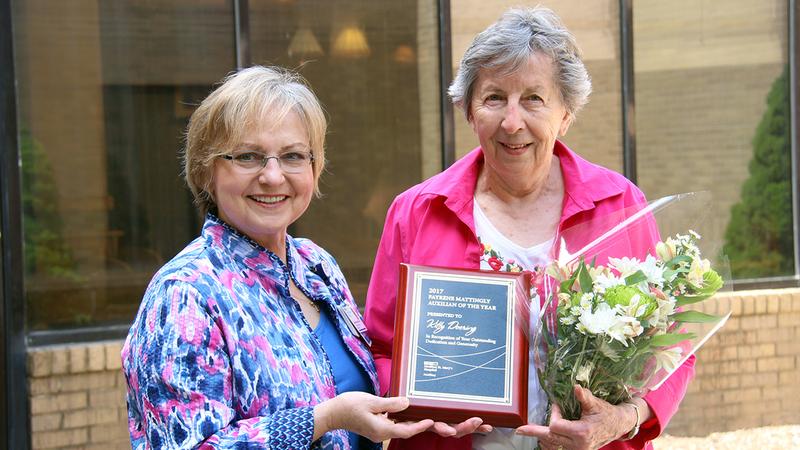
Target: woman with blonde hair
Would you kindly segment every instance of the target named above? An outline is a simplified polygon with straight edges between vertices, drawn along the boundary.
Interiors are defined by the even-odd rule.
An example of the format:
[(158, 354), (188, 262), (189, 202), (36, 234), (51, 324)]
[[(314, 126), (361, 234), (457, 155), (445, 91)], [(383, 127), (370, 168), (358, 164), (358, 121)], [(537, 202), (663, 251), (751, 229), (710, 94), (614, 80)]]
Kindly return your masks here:
[(433, 422), (393, 423), (384, 413), (407, 408), (407, 398), (377, 398), (378, 379), (369, 349), (370, 340), (342, 272), (332, 256), (308, 239), (290, 237), (286, 229), (307, 210), (324, 166), (325, 115), (316, 97), (297, 74), (277, 68), (252, 67), (231, 75), (201, 103), (190, 119), (185, 148), (185, 178), (205, 219), (201, 235), (159, 270), (149, 284), (122, 351), (123, 369), (127, 380), (129, 423), (132, 448), (304, 449), (311, 448), (362, 449), (381, 447), (376, 443), (392, 437), (409, 437), (429, 427)]

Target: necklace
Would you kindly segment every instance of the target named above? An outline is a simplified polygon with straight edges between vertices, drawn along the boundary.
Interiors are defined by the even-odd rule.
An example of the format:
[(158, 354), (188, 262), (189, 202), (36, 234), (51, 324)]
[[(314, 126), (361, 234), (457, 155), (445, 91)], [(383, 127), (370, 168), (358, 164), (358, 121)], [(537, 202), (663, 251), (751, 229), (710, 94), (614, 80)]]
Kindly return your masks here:
[(292, 281), (290, 284), (290, 293), (292, 297), (299, 305), (301, 301), (298, 299), (304, 299), (318, 314), (320, 311), (320, 306), (314, 301), (310, 298), (305, 295)]
[(308, 303), (314, 308), (317, 313), (321, 312), (320, 311), (320, 308), (318, 304), (312, 300), (311, 299), (307, 299)]

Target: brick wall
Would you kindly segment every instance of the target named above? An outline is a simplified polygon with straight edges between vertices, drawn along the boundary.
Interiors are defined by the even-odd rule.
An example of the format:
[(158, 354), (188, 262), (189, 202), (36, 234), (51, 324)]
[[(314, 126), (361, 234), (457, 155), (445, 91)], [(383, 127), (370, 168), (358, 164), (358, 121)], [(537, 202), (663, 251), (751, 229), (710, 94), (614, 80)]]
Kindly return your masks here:
[(108, 450), (130, 449), (127, 427), (127, 415), (125, 401), (125, 382), (122, 374), (120, 356), (121, 340), (95, 343), (51, 346), (30, 349), (28, 355), (28, 376), (29, 380), (32, 441), (32, 449)]
[[(762, 426), (800, 423), (800, 334), (800, 289), (784, 289), (728, 293), (720, 295), (709, 311), (718, 313), (732, 310), (733, 314), (727, 325), (708, 341), (698, 354), (697, 374), (679, 411), (668, 427), (667, 432), (679, 436), (707, 435), (712, 432)], [(31, 421), (33, 449), (91, 449), (104, 450), (129, 449), (124, 396), (125, 384), (120, 369), (120, 341), (43, 347), (29, 350), (28, 367), (31, 396)]]
[(713, 432), (772, 425), (800, 424), (800, 349), (800, 289), (784, 289), (734, 292), (721, 295), (708, 312), (721, 313), (729, 310), (734, 311), (728, 323), (699, 350), (697, 357), (697, 374), (678, 412), (667, 429), (667, 433), (679, 436), (703, 436)]

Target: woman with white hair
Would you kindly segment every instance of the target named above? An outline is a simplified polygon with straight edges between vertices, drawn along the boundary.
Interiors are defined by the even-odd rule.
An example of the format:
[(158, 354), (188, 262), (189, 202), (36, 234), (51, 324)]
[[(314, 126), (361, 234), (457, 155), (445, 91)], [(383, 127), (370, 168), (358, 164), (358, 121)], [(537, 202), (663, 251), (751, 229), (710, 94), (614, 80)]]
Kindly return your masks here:
[[(554, 242), (567, 230), (647, 203), (640, 189), (616, 172), (587, 162), (557, 139), (566, 133), (591, 92), (591, 83), (573, 36), (550, 9), (538, 7), (511, 9), (496, 22), (476, 36), (464, 56), (449, 92), (454, 103), (462, 110), (481, 144), (446, 170), (399, 195), (389, 208), (368, 291), (365, 315), (382, 390), (387, 392), (389, 385), (399, 263), (491, 270), (540, 271), (555, 255)], [(430, 431), (406, 440), (392, 440), (392, 449), (477, 449), (534, 448), (538, 444), (545, 449), (632, 449), (651, 448), (648, 442), (659, 434), (676, 410), (694, 370), (692, 357), (659, 389), (620, 405), (612, 405), (593, 396), (587, 389), (574, 387), (584, 413), (579, 421), (562, 420), (556, 406), (549, 424), (544, 425), (547, 401), (532, 367), (529, 371), (529, 424), (516, 429), (491, 430), (477, 417), (453, 426), (437, 421)], [(631, 241), (630, 256), (641, 255), (659, 239), (656, 229), (646, 226)], [(531, 317), (536, 317), (541, 305), (531, 303)], [(585, 243), (600, 230), (586, 230)]]
[(317, 98), (298, 75), (278, 68), (252, 67), (229, 76), (192, 114), (186, 138), (185, 177), (206, 220), (200, 236), (160, 269), (149, 284), (122, 351), (123, 367), (127, 382), (130, 435), (133, 449), (379, 449), (379, 442), (392, 437), (408, 437), (431, 426), (431, 419), (413, 423), (393, 423), (384, 413), (406, 409), (408, 399), (376, 397), (378, 383), (365, 326), (342, 273), (333, 257), (308, 239), (292, 238), (286, 229), (306, 211), (323, 170), (326, 120)]

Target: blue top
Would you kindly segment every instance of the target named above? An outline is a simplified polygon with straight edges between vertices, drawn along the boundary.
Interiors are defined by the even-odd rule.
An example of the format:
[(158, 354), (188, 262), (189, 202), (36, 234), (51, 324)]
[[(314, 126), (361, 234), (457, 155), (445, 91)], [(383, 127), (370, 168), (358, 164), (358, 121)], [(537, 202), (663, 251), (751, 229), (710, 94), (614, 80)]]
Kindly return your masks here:
[[(353, 391), (371, 392), (371, 382), (365, 371), (360, 368), (352, 353), (347, 351), (344, 343), (339, 333), (331, 320), (328, 308), (321, 308), (319, 322), (314, 331), (329, 359), (335, 383), (337, 394)], [(350, 442), (353, 449), (363, 448), (359, 445), (360, 436), (352, 432), (348, 432)]]

